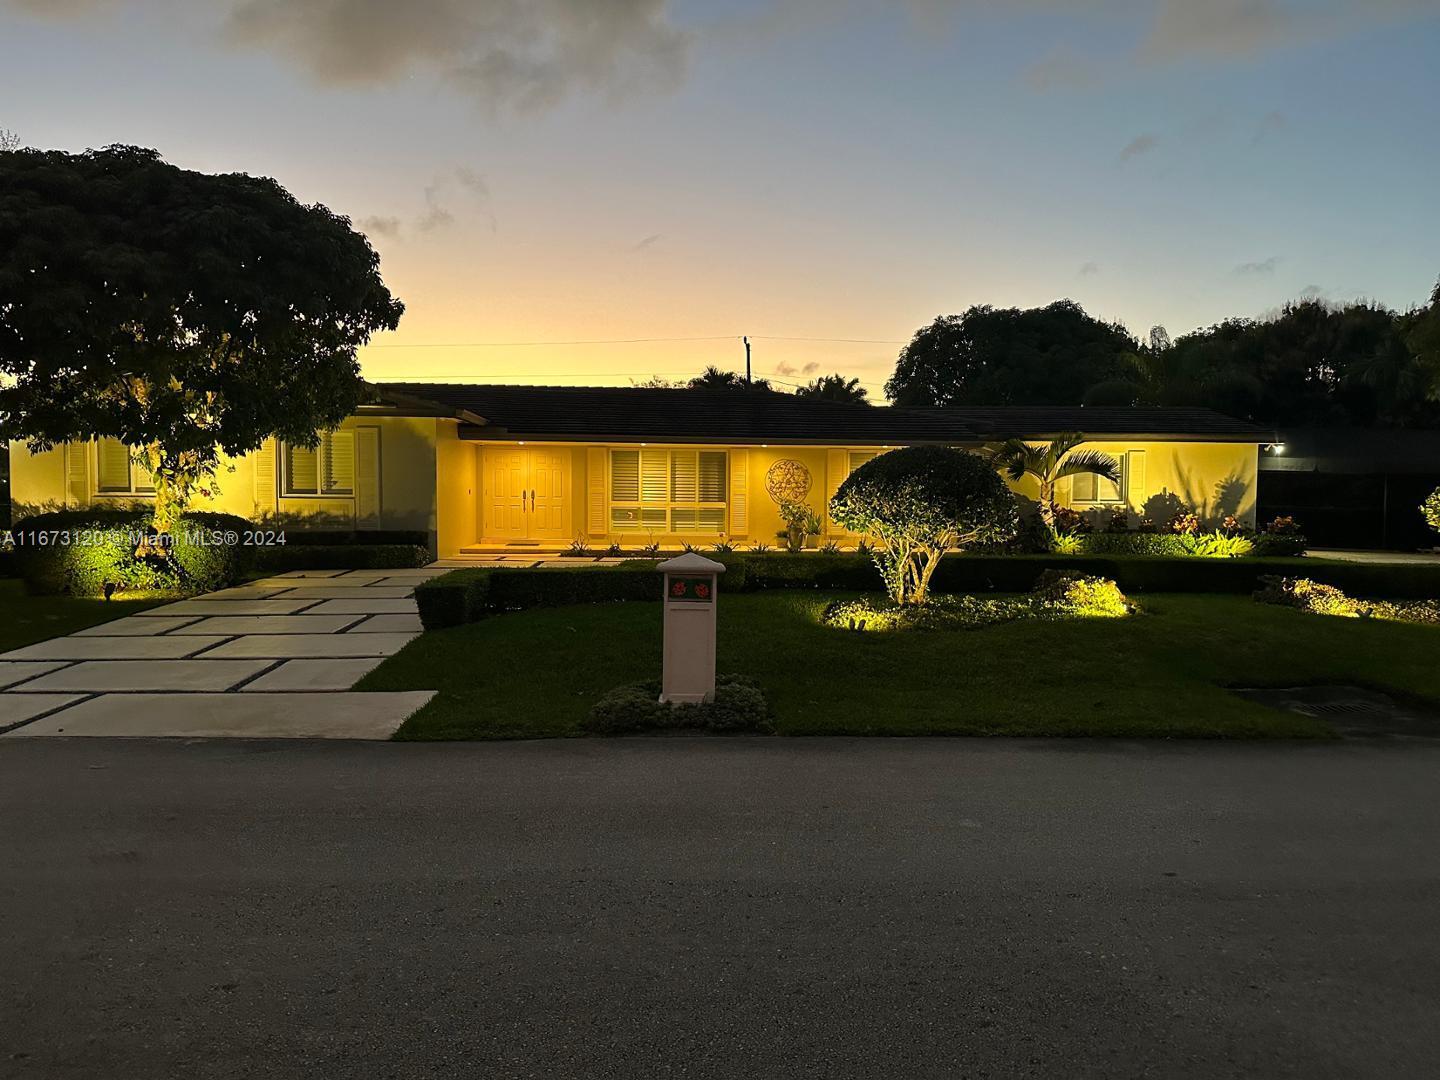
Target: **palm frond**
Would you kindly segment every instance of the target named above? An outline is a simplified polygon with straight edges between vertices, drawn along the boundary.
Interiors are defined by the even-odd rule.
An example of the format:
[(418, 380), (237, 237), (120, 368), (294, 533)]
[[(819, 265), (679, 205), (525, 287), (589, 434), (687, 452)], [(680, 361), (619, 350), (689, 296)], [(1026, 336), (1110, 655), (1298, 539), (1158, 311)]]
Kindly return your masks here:
[(1057, 479), (1083, 474), (1092, 474), (1099, 475), (1115, 484), (1120, 482), (1120, 464), (1116, 459), (1107, 454), (1095, 451), (1080, 451), (1071, 454), (1063, 461), (1056, 475)]

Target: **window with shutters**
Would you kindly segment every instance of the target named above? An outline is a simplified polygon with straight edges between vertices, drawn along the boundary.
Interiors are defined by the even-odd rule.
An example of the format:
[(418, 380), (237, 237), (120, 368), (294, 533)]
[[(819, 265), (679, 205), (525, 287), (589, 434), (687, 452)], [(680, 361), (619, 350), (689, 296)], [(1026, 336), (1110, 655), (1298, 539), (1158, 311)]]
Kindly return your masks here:
[(102, 438), (95, 441), (95, 492), (99, 495), (153, 495), (154, 487), (146, 469), (136, 461), (134, 449), (113, 438)]
[(1091, 473), (1076, 474), (1072, 479), (1071, 503), (1076, 505), (1085, 504), (1101, 504), (1124, 503), (1126, 499), (1126, 455), (1120, 455), (1115, 458), (1119, 467), (1119, 483)]
[(848, 455), (848, 472), (853, 473), (862, 465), (878, 456), (878, 452), (872, 451), (850, 451)]
[(726, 530), (728, 453), (724, 451), (640, 449), (611, 451), (610, 486), (610, 527), (615, 531), (670, 533), (720, 533)]
[(322, 432), (318, 446), (312, 447), (282, 444), (284, 491), (285, 496), (353, 496), (355, 489), (355, 436), (353, 431)]

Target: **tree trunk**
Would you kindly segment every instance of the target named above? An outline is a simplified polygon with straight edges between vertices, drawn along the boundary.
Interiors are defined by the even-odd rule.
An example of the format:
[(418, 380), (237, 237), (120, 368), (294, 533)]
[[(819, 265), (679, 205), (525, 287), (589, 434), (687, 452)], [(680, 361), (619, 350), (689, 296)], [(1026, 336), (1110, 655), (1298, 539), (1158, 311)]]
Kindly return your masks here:
[(1042, 477), (1039, 481), (1039, 513), (1043, 523), (1053, 532), (1055, 527), (1054, 502), (1055, 486), (1053, 481)]

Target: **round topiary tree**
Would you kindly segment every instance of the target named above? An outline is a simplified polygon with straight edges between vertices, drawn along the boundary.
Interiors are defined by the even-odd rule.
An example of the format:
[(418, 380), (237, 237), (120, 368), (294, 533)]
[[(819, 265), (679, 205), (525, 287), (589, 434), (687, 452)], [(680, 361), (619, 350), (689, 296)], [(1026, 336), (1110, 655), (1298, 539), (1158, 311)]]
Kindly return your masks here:
[(1430, 527), (1440, 534), (1440, 488), (1436, 488), (1421, 504), (1420, 509)]
[(916, 446), (887, 452), (863, 464), (843, 482), (830, 504), (831, 518), (850, 531), (867, 534), (874, 541), (873, 557), (893, 600), (898, 603), (924, 603), (937, 561), (946, 551), (984, 542), (995, 542), (1013, 537), (1019, 524), (1014, 496), (989, 462), (974, 454), (948, 447)]

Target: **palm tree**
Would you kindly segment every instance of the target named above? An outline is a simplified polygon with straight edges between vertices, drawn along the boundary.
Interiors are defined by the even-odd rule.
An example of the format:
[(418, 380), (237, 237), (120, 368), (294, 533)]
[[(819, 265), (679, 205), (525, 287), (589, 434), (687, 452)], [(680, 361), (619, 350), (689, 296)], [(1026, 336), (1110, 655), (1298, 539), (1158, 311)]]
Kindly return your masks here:
[(767, 379), (757, 378), (748, 381), (736, 372), (722, 370), (712, 365), (707, 367), (701, 375), (693, 378), (687, 384), (687, 389), (698, 390), (717, 390), (743, 392), (756, 391), (766, 392), (773, 390)]
[(795, 390), (795, 396), (808, 399), (855, 404), (869, 404), (867, 389), (862, 386), (857, 377), (848, 379), (838, 374), (821, 376)]
[(1121, 481), (1120, 464), (1110, 455), (1094, 451), (1077, 450), (1088, 440), (1081, 432), (1070, 432), (1057, 435), (1049, 444), (1033, 445), (1018, 439), (1009, 439), (993, 452), (994, 463), (1013, 480), (1017, 481), (1027, 474), (1035, 476), (1039, 487), (1039, 512), (1046, 526), (1053, 531), (1055, 486), (1059, 480), (1081, 474), (1093, 474), (1117, 484)]

